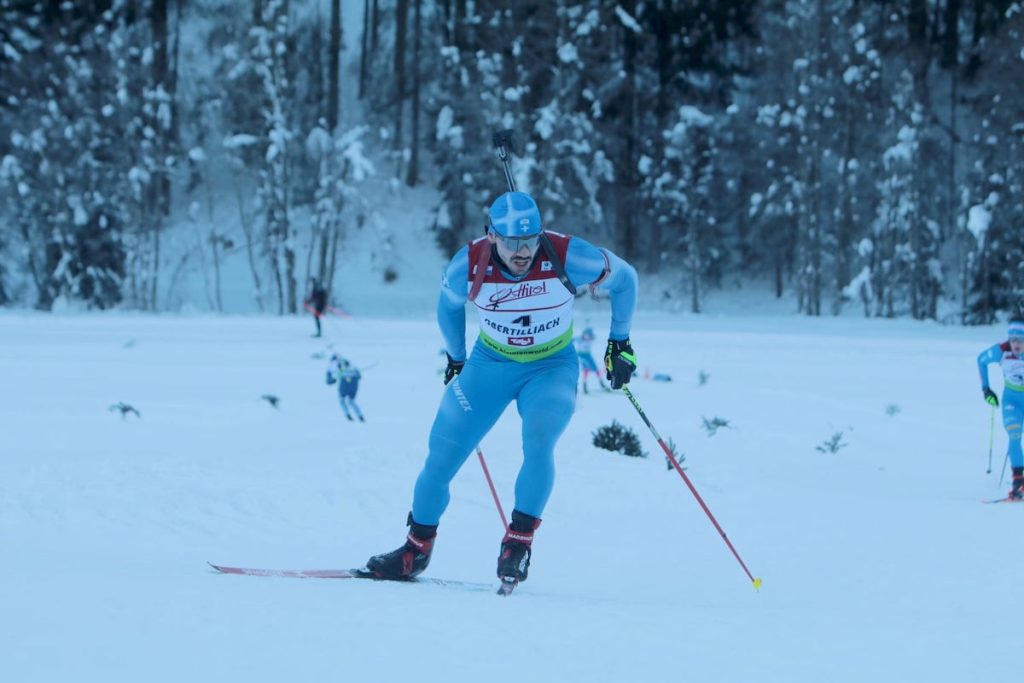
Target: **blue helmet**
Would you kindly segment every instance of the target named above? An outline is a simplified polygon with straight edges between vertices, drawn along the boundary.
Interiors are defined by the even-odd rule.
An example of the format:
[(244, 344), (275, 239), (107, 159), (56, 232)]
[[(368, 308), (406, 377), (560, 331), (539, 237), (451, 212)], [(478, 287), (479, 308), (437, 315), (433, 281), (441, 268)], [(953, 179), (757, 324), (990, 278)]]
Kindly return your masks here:
[(1008, 331), (1008, 337), (1013, 338), (1024, 338), (1024, 321), (1014, 319), (1009, 322)]
[(528, 194), (520, 192), (507, 192), (498, 197), (491, 206), (489, 212), (490, 228), (500, 236), (515, 238), (528, 237), (537, 235), (542, 231), (541, 218), (536, 202)]

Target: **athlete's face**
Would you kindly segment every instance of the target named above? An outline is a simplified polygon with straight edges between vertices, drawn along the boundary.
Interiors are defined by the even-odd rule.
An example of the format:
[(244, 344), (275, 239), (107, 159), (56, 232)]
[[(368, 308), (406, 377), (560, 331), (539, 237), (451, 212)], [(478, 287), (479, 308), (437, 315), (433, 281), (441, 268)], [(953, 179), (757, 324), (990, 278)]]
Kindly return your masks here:
[(1011, 350), (1014, 355), (1020, 356), (1024, 351), (1024, 338), (1020, 337), (1011, 337), (1009, 340)]
[(523, 275), (529, 270), (539, 246), (539, 238), (533, 238), (516, 240), (511, 238), (504, 238), (489, 230), (487, 235), (489, 242), (495, 246), (499, 256), (508, 267), (512, 275)]

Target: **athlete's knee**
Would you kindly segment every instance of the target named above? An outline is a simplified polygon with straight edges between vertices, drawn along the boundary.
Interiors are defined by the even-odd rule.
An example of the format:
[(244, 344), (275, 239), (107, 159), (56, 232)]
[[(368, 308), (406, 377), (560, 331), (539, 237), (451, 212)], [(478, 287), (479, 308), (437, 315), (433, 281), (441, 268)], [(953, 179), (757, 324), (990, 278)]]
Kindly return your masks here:
[(527, 405), (520, 410), (525, 433), (550, 431), (560, 434), (568, 424), (575, 410), (575, 385), (572, 393), (564, 396), (554, 397), (543, 401), (541, 405)]
[(1022, 432), (1021, 430), (1022, 426), (1019, 422), (1014, 424), (1009, 424), (1005, 426), (1008, 436), (1011, 441), (1021, 441)]

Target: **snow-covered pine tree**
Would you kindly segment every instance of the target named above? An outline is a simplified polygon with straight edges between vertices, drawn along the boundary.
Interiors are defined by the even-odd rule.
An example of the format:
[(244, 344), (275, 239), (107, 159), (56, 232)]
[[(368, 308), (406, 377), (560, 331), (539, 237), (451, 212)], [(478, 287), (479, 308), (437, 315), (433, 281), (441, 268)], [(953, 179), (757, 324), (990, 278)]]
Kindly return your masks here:
[(38, 61), (33, 65), (47, 67), (36, 88), (17, 94), (18, 118), (12, 121), (9, 152), (4, 158), (3, 177), (15, 202), (9, 210), (16, 220), (34, 290), (36, 307), (49, 310), (58, 299), (81, 302), (90, 307), (109, 308), (121, 302), (126, 256), (121, 238), (128, 219), (124, 179), (133, 161), (123, 148), (122, 131), (115, 123), (120, 99), (126, 96), (115, 87), (113, 64), (121, 41), (118, 7), (104, 12), (65, 4), (22, 18), (27, 32), (19, 39), (22, 47), (30, 46)]
[(681, 284), (690, 293), (690, 312), (700, 313), (706, 262), (715, 258), (716, 252), (711, 246), (716, 219), (712, 210), (716, 151), (715, 119), (694, 107), (685, 105), (677, 111), (674, 125), (663, 133), (663, 153), (659, 160), (642, 158), (640, 168), (643, 177), (642, 196), (646, 204), (651, 207), (657, 221), (667, 228), (664, 232), (675, 237), (665, 246), (682, 256), (684, 278)]

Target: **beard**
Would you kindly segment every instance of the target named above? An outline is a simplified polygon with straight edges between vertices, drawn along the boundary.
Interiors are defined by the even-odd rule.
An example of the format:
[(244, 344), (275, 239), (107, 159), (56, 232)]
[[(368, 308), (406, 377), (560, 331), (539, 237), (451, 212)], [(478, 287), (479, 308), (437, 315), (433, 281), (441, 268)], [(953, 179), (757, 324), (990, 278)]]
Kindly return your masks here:
[(526, 274), (532, 266), (538, 252), (536, 252), (524, 257), (517, 254), (513, 254), (506, 259), (501, 256), (496, 246), (492, 246), (492, 254), (496, 261), (506, 270), (513, 275), (518, 276)]

